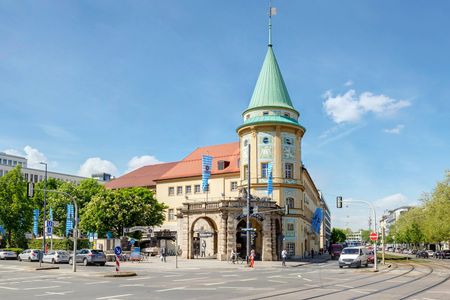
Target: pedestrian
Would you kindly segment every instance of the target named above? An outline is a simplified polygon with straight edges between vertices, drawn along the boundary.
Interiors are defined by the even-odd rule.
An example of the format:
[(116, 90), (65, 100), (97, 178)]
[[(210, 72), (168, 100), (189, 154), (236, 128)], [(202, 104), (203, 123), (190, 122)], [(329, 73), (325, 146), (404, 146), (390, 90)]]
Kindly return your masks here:
[(282, 266), (285, 267), (286, 267), (286, 263), (287, 253), (286, 249), (283, 249), (281, 253), (282, 262)]
[(313, 260), (314, 256), (314, 249), (311, 249), (311, 257)]
[(201, 248), (201, 257), (205, 257), (206, 246), (206, 242), (207, 241), (203, 240)]
[(237, 254), (235, 249), (232, 249), (231, 252), (230, 259), (234, 265), (235, 261), (236, 263)]
[(166, 249), (165, 247), (161, 247), (160, 252), (160, 258), (161, 262), (166, 262)]
[(250, 267), (253, 268), (254, 268), (254, 265), (255, 253), (254, 249), (252, 249), (250, 255), (249, 260), (250, 258)]

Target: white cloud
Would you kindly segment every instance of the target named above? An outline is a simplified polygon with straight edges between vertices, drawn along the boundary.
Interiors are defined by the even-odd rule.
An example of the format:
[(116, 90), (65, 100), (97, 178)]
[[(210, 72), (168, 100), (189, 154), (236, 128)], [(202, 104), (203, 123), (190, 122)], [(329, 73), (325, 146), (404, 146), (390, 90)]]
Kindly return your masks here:
[(40, 125), (41, 129), (48, 135), (55, 138), (72, 141), (77, 139), (74, 135), (65, 129), (61, 127), (53, 125)]
[(390, 129), (385, 129), (384, 132), (392, 134), (400, 134), (400, 133), (404, 127), (404, 125), (402, 124), (400, 124), (395, 127)]
[(371, 112), (377, 115), (393, 114), (401, 109), (411, 105), (410, 101), (402, 100), (396, 100), (382, 94), (376, 95), (370, 92), (365, 92), (359, 95), (356, 94), (355, 90), (351, 89), (342, 95), (340, 94), (334, 96), (331, 91), (327, 91), (323, 96), (326, 99), (323, 105), (326, 112), (336, 123), (352, 122), (354, 123), (360, 121), (364, 115)]
[(397, 194), (390, 195), (380, 199), (374, 201), (374, 205), (379, 208), (386, 209), (393, 209), (398, 207), (403, 206), (408, 204), (408, 200), (406, 196), (400, 193), (395, 193)]
[(348, 87), (353, 85), (355, 83), (351, 80), (348, 80), (344, 85)]
[(21, 156), (26, 158), (27, 160), (27, 165), (29, 168), (33, 168), (42, 169), (43, 165), (39, 162), (44, 162), (48, 163), (48, 160), (46, 156), (41, 152), (37, 149), (28, 145), (24, 147), (23, 152), (13, 149), (8, 149), (3, 151), (6, 153), (12, 155)]
[(117, 169), (115, 165), (111, 162), (106, 160), (102, 160), (102, 159), (98, 157), (94, 157), (92, 158), (88, 158), (80, 167), (78, 174), (81, 176), (87, 177), (91, 177), (92, 174), (105, 172), (106, 173), (113, 174), (113, 175), (117, 173)]
[(156, 157), (148, 155), (144, 155), (142, 156), (136, 156), (131, 159), (127, 164), (128, 168), (127, 173), (144, 166), (156, 164), (161, 163)]

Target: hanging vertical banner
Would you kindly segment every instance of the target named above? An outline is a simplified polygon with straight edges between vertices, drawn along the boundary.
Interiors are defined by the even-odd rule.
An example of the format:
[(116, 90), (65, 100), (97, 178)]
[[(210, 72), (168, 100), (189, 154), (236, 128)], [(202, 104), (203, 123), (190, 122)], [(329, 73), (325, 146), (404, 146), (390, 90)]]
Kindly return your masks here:
[(273, 191), (273, 175), (272, 177), (273, 170), (273, 166), (272, 162), (269, 162), (267, 168), (267, 178), (268, 176), (267, 185), (267, 192), (269, 196), (272, 195)]
[(208, 181), (211, 175), (212, 163), (213, 156), (204, 155), (202, 157), (202, 189), (204, 193), (207, 190), (208, 186)]
[(322, 221), (323, 213), (321, 208), (316, 208), (312, 221), (312, 227), (313, 229), (316, 233), (320, 233), (320, 230)]
[(33, 233), (35, 236), (36, 238), (38, 235), (38, 227), (39, 213), (39, 209), (34, 209), (33, 214)]
[(69, 231), (73, 229), (74, 210), (74, 209), (72, 204), (67, 204), (66, 222), (66, 236), (70, 235), (69, 234)]
[(49, 215), (50, 221), (53, 221), (53, 211), (51, 207), (50, 207), (49, 211)]

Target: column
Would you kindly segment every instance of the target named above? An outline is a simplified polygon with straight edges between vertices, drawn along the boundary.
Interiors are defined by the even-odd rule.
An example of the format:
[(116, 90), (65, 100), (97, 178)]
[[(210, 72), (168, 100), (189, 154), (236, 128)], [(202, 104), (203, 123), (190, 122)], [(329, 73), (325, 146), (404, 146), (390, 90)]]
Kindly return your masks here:
[(273, 259), (273, 250), (272, 245), (273, 247), (272, 238), (272, 233), (271, 218), (269, 214), (264, 220), (263, 223), (263, 247), (262, 260), (265, 261), (272, 261)]
[(219, 214), (220, 220), (220, 222), (218, 231), (218, 252), (217, 259), (222, 261), (227, 259), (227, 224), (228, 214), (227, 212), (223, 212)]
[(237, 225), (235, 221), (235, 214), (231, 213), (228, 214), (227, 223), (227, 235), (226, 239), (227, 245), (226, 249), (227, 249), (226, 256), (227, 260), (229, 257), (232, 249), (236, 249), (236, 227)]

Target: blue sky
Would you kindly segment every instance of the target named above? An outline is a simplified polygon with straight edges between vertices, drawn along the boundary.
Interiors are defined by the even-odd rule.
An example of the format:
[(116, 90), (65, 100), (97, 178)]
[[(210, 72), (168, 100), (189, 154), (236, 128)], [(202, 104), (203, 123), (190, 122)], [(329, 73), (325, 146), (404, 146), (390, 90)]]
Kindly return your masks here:
[[(241, 122), (241, 113), (248, 104), (267, 48), (267, 1), (202, 1), (172, 0), (165, 1), (1, 1), (0, 6), (0, 84), (0, 150), (25, 155), (33, 162), (46, 158), (52, 170), (76, 174), (96, 170), (111, 171), (117, 176), (134, 167), (147, 163), (177, 161), (197, 147), (236, 141), (235, 129)], [(446, 14), (450, 8), (448, 1), (377, 1), (301, 1), (273, 0), (279, 12), (273, 19), (274, 50), (294, 105), (301, 113), (300, 123), (307, 128), (303, 143), (303, 161), (332, 209), (334, 226), (367, 227), (368, 210), (355, 204), (341, 210), (334, 209), (334, 198), (340, 194), (346, 199), (373, 201), (380, 211), (416, 202), (424, 192), (431, 192), (435, 184), (450, 167), (450, 41), (448, 37), (450, 22)]]

